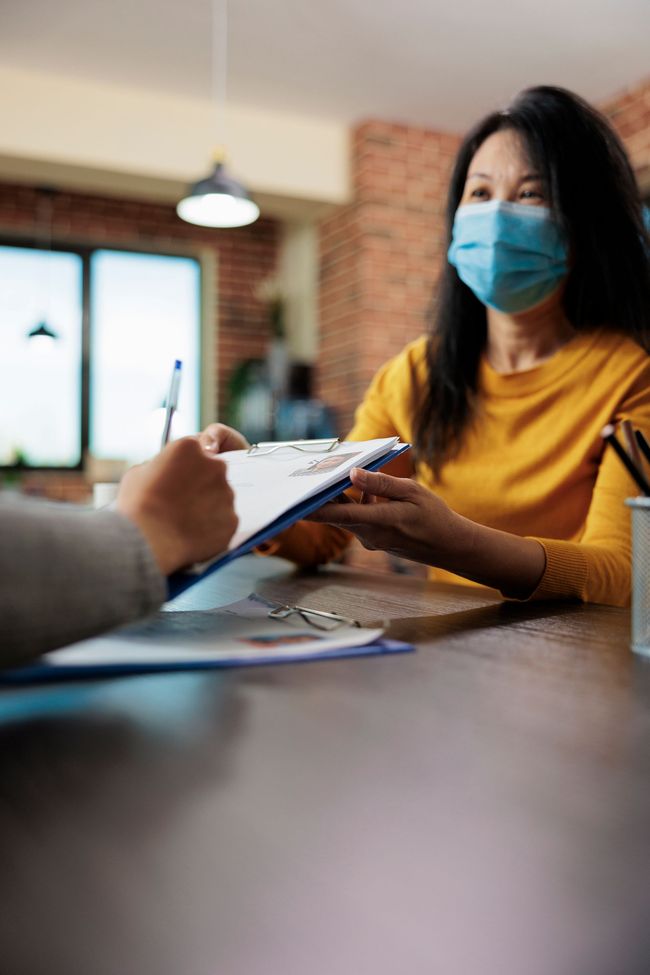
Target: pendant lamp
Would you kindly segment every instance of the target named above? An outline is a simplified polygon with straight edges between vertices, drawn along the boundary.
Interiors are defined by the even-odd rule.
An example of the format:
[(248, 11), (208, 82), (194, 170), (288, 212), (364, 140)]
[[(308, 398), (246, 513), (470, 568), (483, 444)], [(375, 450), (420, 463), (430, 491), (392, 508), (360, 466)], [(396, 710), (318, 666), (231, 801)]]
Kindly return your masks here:
[(187, 222), (201, 226), (227, 228), (243, 226), (253, 223), (259, 216), (259, 208), (242, 185), (226, 172), (222, 155), (215, 153), (213, 169), (209, 175), (193, 184), (186, 195), (178, 204), (176, 209), (179, 216)]
[[(252, 223), (259, 217), (259, 209), (244, 187), (226, 171), (224, 163), (225, 153), (222, 148), (214, 153), (212, 171), (204, 178), (191, 185), (186, 195), (178, 204), (176, 209), (180, 218), (195, 225), (219, 228), (230, 228), (244, 226)], [(212, 26), (213, 30), (212, 59), (213, 86), (218, 125), (225, 134), (225, 117), (227, 66), (227, 0), (212, 0)]]
[(42, 251), (47, 253), (48, 257), (47, 261), (48, 265), (45, 277), (45, 283), (44, 318), (28, 331), (26, 336), (32, 346), (45, 348), (49, 346), (59, 338), (58, 334), (47, 322), (50, 300), (50, 274), (49, 259), (52, 253), (52, 227), (54, 198), (56, 191), (50, 187), (41, 187), (39, 193), (39, 222), (41, 226), (41, 239), (40, 244)]
[(47, 322), (41, 321), (38, 325), (34, 327), (27, 333), (27, 339), (46, 340), (50, 341), (58, 339), (57, 333), (48, 326)]

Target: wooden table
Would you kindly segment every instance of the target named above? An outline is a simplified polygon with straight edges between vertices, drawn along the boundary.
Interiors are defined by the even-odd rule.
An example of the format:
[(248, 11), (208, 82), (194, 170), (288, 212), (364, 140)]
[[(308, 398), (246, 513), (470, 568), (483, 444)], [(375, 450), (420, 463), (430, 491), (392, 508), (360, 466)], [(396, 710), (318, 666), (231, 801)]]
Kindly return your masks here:
[(139, 677), (0, 691), (0, 973), (6, 975), (415, 975), (645, 975), (650, 969), (650, 664), (628, 652), (628, 614), (622, 610), (566, 604), (505, 604), (491, 591), (437, 586), (411, 578), (362, 574), (335, 568), (312, 575), (294, 575), (285, 562), (246, 558), (180, 597), (188, 609), (223, 604), (255, 590), (271, 598), (340, 612), (368, 623), (390, 617), (391, 635), (417, 644), (414, 654), (209, 673)]

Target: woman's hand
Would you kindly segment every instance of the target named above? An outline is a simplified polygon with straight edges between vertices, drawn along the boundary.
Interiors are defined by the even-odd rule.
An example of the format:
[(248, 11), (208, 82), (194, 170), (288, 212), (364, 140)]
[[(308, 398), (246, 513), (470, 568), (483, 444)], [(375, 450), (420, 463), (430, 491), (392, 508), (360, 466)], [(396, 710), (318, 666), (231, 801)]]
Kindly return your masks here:
[(454, 512), (436, 495), (410, 479), (353, 469), (351, 476), (353, 486), (363, 492), (360, 503), (329, 503), (310, 516), (310, 520), (332, 524), (352, 532), (366, 548), (383, 550), (403, 558), (441, 568), (484, 585), (497, 588), (505, 595), (517, 598), (527, 598), (535, 591), (544, 573), (546, 562), (545, 550), (540, 542), (481, 525)]
[(247, 449), (249, 445), (248, 441), (236, 430), (222, 423), (213, 423), (206, 427), (199, 435), (199, 442), (207, 453), (216, 454), (222, 453), (233, 450)]
[(369, 549), (380, 549), (404, 558), (430, 565), (439, 565), (448, 551), (453, 550), (458, 541), (458, 534), (466, 520), (457, 515), (438, 497), (411, 479), (370, 472), (356, 468), (351, 471), (352, 485), (363, 492), (359, 503), (340, 504), (335, 502), (327, 504), (310, 516), (310, 520), (332, 524), (350, 531)]

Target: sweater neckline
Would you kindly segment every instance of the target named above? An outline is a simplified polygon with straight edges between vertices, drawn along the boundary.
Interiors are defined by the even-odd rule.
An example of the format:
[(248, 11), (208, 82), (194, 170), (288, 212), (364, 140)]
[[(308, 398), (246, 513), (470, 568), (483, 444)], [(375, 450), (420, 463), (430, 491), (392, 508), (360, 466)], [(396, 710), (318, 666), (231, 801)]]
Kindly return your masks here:
[(487, 393), (498, 396), (516, 396), (537, 391), (549, 385), (577, 366), (593, 347), (602, 333), (602, 328), (594, 331), (579, 333), (562, 346), (547, 360), (529, 369), (510, 373), (499, 373), (490, 364), (484, 350), (479, 365), (479, 388)]

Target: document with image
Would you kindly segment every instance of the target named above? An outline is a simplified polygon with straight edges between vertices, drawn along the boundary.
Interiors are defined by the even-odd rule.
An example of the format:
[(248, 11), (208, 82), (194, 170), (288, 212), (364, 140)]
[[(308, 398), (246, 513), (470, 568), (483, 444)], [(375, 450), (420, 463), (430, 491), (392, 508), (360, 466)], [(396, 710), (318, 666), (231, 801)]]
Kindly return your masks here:
[(284, 513), (310, 499), (325, 489), (347, 479), (352, 467), (365, 467), (376, 459), (390, 453), (398, 442), (398, 437), (356, 443), (342, 441), (329, 450), (302, 449), (289, 444), (264, 452), (264, 445), (257, 451), (233, 451), (219, 455), (227, 466), (227, 477), (235, 495), (235, 509), (239, 519), (239, 526), (229, 545), (230, 550), (235, 549)]

